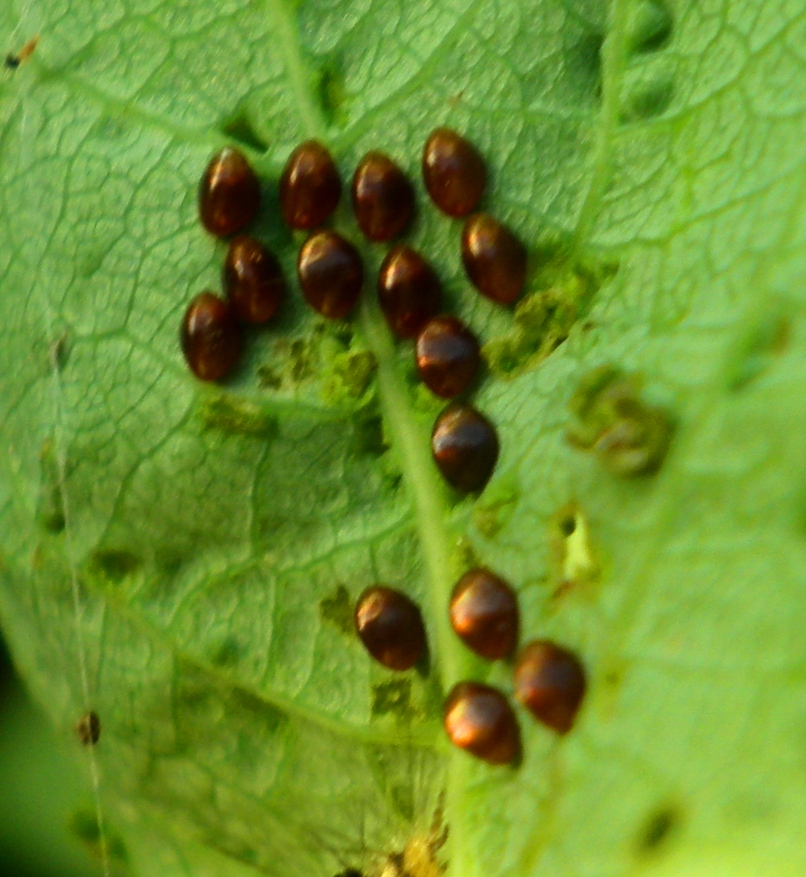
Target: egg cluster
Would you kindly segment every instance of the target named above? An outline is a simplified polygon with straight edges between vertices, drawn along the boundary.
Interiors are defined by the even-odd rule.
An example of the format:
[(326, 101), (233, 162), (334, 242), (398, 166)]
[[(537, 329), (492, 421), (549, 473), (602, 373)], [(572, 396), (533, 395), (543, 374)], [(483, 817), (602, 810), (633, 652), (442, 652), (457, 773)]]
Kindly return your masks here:
[[(520, 626), (517, 596), (508, 582), (488, 569), (478, 568), (465, 572), (453, 589), (448, 610), (452, 629), (467, 647), (484, 659), (511, 661), (517, 647)], [(570, 651), (548, 640), (533, 640), (523, 647), (514, 662), (513, 676), (515, 697), (541, 722), (558, 733), (565, 734), (572, 728), (585, 692), (586, 682), (584, 670), (578, 658)], [(480, 682), (467, 680), (454, 685), (445, 700), (443, 720), (446, 733), (455, 745), (491, 764), (509, 764), (520, 757), (520, 733), (517, 717), (503, 692)], [(426, 634), (419, 608), (405, 595), (388, 587), (376, 585), (364, 591), (355, 608), (355, 624), (358, 635), (371, 655), (389, 669), (400, 671), (411, 669), (423, 658), (426, 650)]]
[[(471, 386), (480, 364), (480, 345), (475, 335), (458, 317), (442, 312), (440, 279), (426, 259), (408, 244), (395, 244), (385, 255), (377, 277), (378, 304), (391, 331), (400, 339), (413, 339), (416, 369), (421, 380), (436, 396), (451, 400), (436, 419), (430, 440), (433, 458), (444, 479), (459, 493), (473, 493), (485, 488), (500, 454), (497, 431), (487, 418), (468, 403), (455, 400)], [(204, 291), (191, 302), (182, 321), (181, 344), (188, 366), (201, 380), (220, 380), (236, 365), (243, 345), (242, 324), (264, 324), (273, 318), (287, 290), (278, 259), (254, 238), (242, 233), (258, 212), (261, 186), (243, 154), (228, 147), (212, 158), (199, 187), (200, 220), (213, 235), (231, 239), (223, 271), (224, 298)], [(297, 283), (308, 304), (327, 319), (344, 319), (354, 312), (365, 280), (362, 257), (354, 245), (337, 231), (323, 226), (335, 211), (342, 194), (341, 176), (331, 154), (320, 142), (310, 140), (297, 147), (288, 159), (279, 182), (279, 202), (284, 220), (292, 230), (310, 232), (297, 254)], [(528, 251), (511, 230), (487, 213), (475, 212), (487, 184), (484, 158), (470, 142), (450, 129), (440, 127), (428, 137), (421, 157), (425, 189), (436, 207), (449, 217), (465, 219), (461, 234), (461, 257), (468, 279), (484, 296), (501, 305), (512, 305), (524, 290)], [(488, 569), (469, 570), (455, 585), (448, 608), (453, 629), (466, 646), (487, 660), (512, 660), (519, 640), (518, 598), (510, 585)], [(514, 695), (539, 720), (562, 735), (571, 729), (585, 691), (585, 673), (576, 655), (551, 642), (539, 639), (523, 647), (514, 664)], [(518, 720), (505, 694), (477, 681), (461, 681), (450, 690), (444, 706), (444, 727), (453, 744), (492, 764), (514, 763), (521, 753)], [(380, 584), (363, 591), (354, 610), (355, 631), (372, 657), (391, 670), (406, 671), (418, 664), (428, 648), (421, 610), (405, 594)], [(408, 177), (389, 156), (374, 150), (361, 159), (352, 178), (352, 207), (360, 232), (371, 242), (389, 243), (406, 231), (415, 212), (415, 191)]]

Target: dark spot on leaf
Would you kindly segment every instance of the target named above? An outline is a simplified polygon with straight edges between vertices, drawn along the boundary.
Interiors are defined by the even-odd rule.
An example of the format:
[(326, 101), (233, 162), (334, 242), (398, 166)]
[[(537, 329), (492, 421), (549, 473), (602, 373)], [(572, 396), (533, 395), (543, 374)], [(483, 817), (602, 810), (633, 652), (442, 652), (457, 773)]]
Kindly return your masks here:
[(245, 110), (241, 109), (223, 123), (220, 129), (223, 134), (250, 149), (263, 153), (268, 152), (268, 146), (264, 140), (255, 130), (253, 124)]
[(384, 434), (383, 420), (380, 414), (374, 413), (369, 415), (356, 417), (354, 427), (354, 446), (358, 454), (365, 454), (377, 457), (383, 455), (389, 447)]
[(167, 550), (157, 550), (155, 557), (156, 566), (170, 579), (176, 577), (180, 570), (184, 562), (184, 558), (180, 554)]
[(346, 868), (345, 870), (336, 875), (336, 877), (364, 877), (362, 872), (354, 868)]
[(67, 363), (70, 353), (69, 334), (65, 330), (52, 343), (50, 351), (50, 360), (51, 366), (59, 372), (63, 370)]
[(576, 521), (573, 515), (566, 515), (561, 518), (559, 522), (559, 526), (562, 533), (566, 537), (572, 535), (576, 528)]
[(69, 829), (86, 848), (91, 855), (96, 858), (104, 858), (108, 857), (122, 863), (126, 863), (128, 858), (126, 848), (121, 836), (112, 830), (106, 822), (103, 839), (96, 813), (88, 809), (80, 809), (72, 814), (69, 821)]
[(624, 477), (648, 475), (657, 471), (666, 455), (674, 426), (665, 410), (649, 406), (640, 397), (640, 380), (634, 375), (626, 375), (614, 366), (604, 365), (593, 369), (583, 376), (568, 405), (575, 418), (565, 434), (568, 442), (578, 449), (590, 451), (614, 474)]
[(642, 81), (626, 94), (621, 109), (621, 122), (636, 122), (656, 117), (662, 114), (668, 109), (674, 95), (674, 84), (670, 76), (663, 76), (652, 82), (647, 83)]
[(360, 399), (369, 389), (377, 369), (377, 362), (373, 352), (366, 350), (339, 353), (330, 359), (328, 368), (322, 380), (322, 396), (328, 404), (335, 405)]
[(320, 72), (318, 87), (318, 95), (323, 114), (329, 125), (342, 126), (346, 123), (347, 117), (345, 107), (347, 96), (342, 62), (339, 58), (334, 57), (327, 60)]
[(602, 97), (602, 65), (601, 54), (604, 38), (600, 33), (590, 31), (569, 40), (566, 50), (568, 77), (572, 88), (581, 98), (600, 102)]
[(93, 746), (100, 740), (101, 726), (99, 715), (94, 711), (90, 711), (83, 715), (76, 725), (75, 729), (81, 743), (85, 746)]
[(229, 393), (224, 393), (217, 395), (203, 394), (199, 400), (199, 412), (205, 427), (222, 430), (229, 433), (268, 438), (276, 434), (276, 421), (273, 415), (267, 412), (261, 404)]
[(410, 679), (396, 679), (391, 681), (378, 684), (373, 687), (372, 713), (376, 716), (395, 714), (400, 718), (410, 718), (415, 711), (412, 706), (412, 688)]
[(339, 584), (332, 596), (321, 598), (319, 605), (320, 616), (323, 620), (333, 624), (343, 633), (350, 636), (354, 634), (353, 602), (345, 585)]
[(742, 338), (728, 365), (727, 385), (729, 390), (736, 392), (744, 389), (774, 365), (775, 361), (787, 350), (791, 334), (791, 322), (785, 317), (771, 308), (769, 313)]
[(493, 539), (509, 521), (515, 512), (520, 496), (520, 488), (516, 482), (502, 479), (494, 484), (482, 497), (475, 506), (473, 512), (473, 522), (481, 534), (489, 539)]
[(675, 807), (665, 805), (650, 814), (639, 833), (637, 845), (639, 854), (654, 853), (667, 844), (671, 837), (678, 828), (681, 820), (681, 815)]
[(249, 721), (255, 723), (266, 733), (271, 734), (277, 731), (287, 720), (286, 713), (249, 691), (239, 688), (235, 688), (232, 693), (233, 705), (250, 714)]
[(282, 388), (282, 377), (279, 371), (272, 366), (263, 364), (257, 370), (259, 386), (263, 388), (276, 390)]
[(233, 636), (228, 636), (223, 640), (213, 652), (210, 658), (213, 665), (220, 667), (227, 667), (236, 664), (241, 657), (242, 649), (237, 639)]
[(60, 480), (59, 467), (54, 443), (52, 439), (46, 439), (40, 447), (40, 482), (36, 516), (41, 526), (47, 531), (54, 534), (62, 533), (66, 525), (63, 497)]
[(483, 347), (483, 353), (492, 372), (499, 377), (513, 377), (538, 365), (566, 340), (575, 323), (586, 314), (602, 282), (614, 273), (613, 267), (603, 265), (590, 269), (586, 267), (571, 269), (559, 259), (552, 259), (542, 266), (535, 281), (538, 288), (523, 298), (516, 306), (511, 330), (503, 335), (492, 339)]
[(18, 53), (9, 52), (6, 56), (4, 62), (4, 66), (10, 70), (16, 70), (22, 64), (28, 60), (35, 50), (39, 41), (38, 34), (29, 40)]
[(653, 52), (663, 48), (668, 42), (672, 35), (674, 23), (672, 13), (665, 4), (659, 0), (640, 0), (633, 7), (631, 18), (627, 26), (627, 50), (637, 54)]
[(292, 378), (295, 382), (299, 382), (305, 379), (311, 375), (313, 370), (308, 345), (302, 339), (296, 339), (291, 343), (290, 350), (291, 367), (290, 368)]
[(406, 821), (411, 822), (415, 819), (416, 812), (413, 789), (414, 785), (410, 783), (408, 784), (397, 784), (392, 787), (390, 795), (393, 807)]
[(121, 582), (126, 578), (136, 572), (141, 565), (141, 559), (132, 552), (122, 549), (98, 549), (91, 556), (90, 567), (93, 572), (116, 584)]

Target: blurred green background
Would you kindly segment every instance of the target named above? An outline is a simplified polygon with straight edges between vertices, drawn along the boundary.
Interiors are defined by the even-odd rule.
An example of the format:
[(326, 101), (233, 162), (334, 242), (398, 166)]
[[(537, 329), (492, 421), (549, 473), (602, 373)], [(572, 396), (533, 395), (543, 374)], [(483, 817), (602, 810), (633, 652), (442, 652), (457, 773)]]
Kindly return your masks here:
[(91, 858), (72, 827), (94, 811), (93, 799), (88, 789), (86, 756), (76, 742), (77, 753), (69, 753), (69, 741), (60, 739), (46, 719), (31, 702), (14, 670), (5, 644), (0, 635), (0, 876), (9, 877), (93, 877), (99, 873), (98, 863)]

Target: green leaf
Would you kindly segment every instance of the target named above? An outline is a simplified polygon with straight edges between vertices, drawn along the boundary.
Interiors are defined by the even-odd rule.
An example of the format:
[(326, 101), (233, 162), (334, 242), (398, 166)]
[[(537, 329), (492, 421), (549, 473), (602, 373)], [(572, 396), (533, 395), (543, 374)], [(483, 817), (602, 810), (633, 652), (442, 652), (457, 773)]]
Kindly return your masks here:
[[(806, 428), (806, 159), (806, 14), (800, 0), (591, 0), (222, 2), (13, 0), (0, 10), (0, 35), (13, 53), (38, 33), (34, 53), (0, 75), (0, 616), (19, 667), (66, 737), (89, 705), (102, 717), (98, 791), (111, 834), (126, 841), (113, 865), (138, 873), (332, 875), (349, 865), (377, 875), (384, 857), (427, 835), (439, 810), (450, 833), (439, 855), (452, 875), (779, 875), (804, 873), (806, 813), (806, 467), (801, 438)], [(385, 149), (413, 176), (421, 206), (409, 240), (432, 260), (444, 282), (446, 304), (480, 334), (490, 363), (473, 401), (497, 426), (503, 449), (493, 479), (479, 498), (459, 500), (446, 489), (429, 457), (428, 436), (438, 405), (415, 381), (409, 345), (392, 342), (367, 284), (359, 315), (350, 323), (323, 326), (294, 291), (278, 323), (253, 338), (238, 376), (221, 387), (199, 386), (181, 360), (176, 330), (189, 297), (218, 283), (224, 248), (202, 232), (196, 213), (196, 183), (212, 151), (240, 141), (267, 186), (260, 230), (292, 278), (298, 242), (279, 221), (274, 184), (292, 147), (310, 135), (327, 141), (346, 179), (365, 150)], [(507, 576), (520, 594), (523, 639), (548, 636), (579, 652), (590, 678), (575, 730), (559, 741), (519, 709), (524, 758), (517, 768), (492, 768), (449, 746), (441, 728), (441, 697), (460, 678), (487, 680), (511, 693), (511, 670), (473, 659), (451, 632), (445, 612), (451, 586), (471, 561)], [(457, 223), (435, 214), (419, 181), (419, 154), (428, 131), (443, 123), (465, 132), (485, 154), (492, 174), (486, 205), (526, 241), (533, 259), (526, 296), (514, 313), (479, 298), (462, 275)], [(349, 610), (360, 590), (378, 580), (402, 588), (422, 605), (430, 642), (429, 671), (396, 676), (372, 663), (349, 628)], [(668, 451), (654, 474), (628, 477), (647, 435)], [(351, 239), (360, 240), (345, 197), (335, 222)], [(370, 278), (384, 249), (361, 245)], [(598, 396), (602, 374), (620, 375), (610, 395)]]

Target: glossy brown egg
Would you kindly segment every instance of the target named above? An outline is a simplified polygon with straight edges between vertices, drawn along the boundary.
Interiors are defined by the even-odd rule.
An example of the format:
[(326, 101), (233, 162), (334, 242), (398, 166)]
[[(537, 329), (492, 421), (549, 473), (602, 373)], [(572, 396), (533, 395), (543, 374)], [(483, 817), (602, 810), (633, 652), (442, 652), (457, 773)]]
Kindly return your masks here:
[(372, 657), (388, 668), (399, 671), (407, 670), (415, 666), (425, 651), (426, 637), (420, 610), (408, 596), (386, 586), (376, 585), (364, 591), (357, 602), (354, 619), (357, 633)]
[(507, 582), (487, 569), (479, 568), (467, 572), (455, 586), (450, 599), (450, 618), (453, 629), (469, 648), (488, 660), (502, 659), (511, 655), (517, 644), (519, 621), (517, 597)]
[(209, 292), (203, 292), (194, 298), (186, 310), (180, 333), (181, 346), (186, 360), (190, 368), (197, 377), (206, 381), (216, 381), (226, 376), (238, 361), (242, 347), (242, 330), (229, 303)]
[(309, 140), (297, 147), (288, 159), (281, 177), (279, 187), (281, 209), (286, 223), (293, 229), (311, 229), (325, 222), (337, 207), (341, 192), (341, 181), (338, 170), (328, 150), (316, 140)]
[(451, 129), (438, 127), (429, 137), (425, 145), (422, 158), (422, 170), (425, 186), (435, 205), (444, 213), (453, 217), (463, 217), (475, 209), (482, 196), (486, 183), (486, 171), (483, 157), (470, 142)]
[(433, 318), (425, 325), (417, 338), (415, 350), (416, 364), (420, 378), (433, 393), (444, 398), (452, 398), (460, 394), (469, 386), (476, 374), (480, 363), (480, 348), (477, 338), (462, 321), (450, 315), (442, 315)]
[(515, 761), (520, 753), (520, 734), (516, 716), (505, 696), (495, 688), (476, 682), (460, 682), (453, 687), (446, 700), (444, 707), (444, 726), (447, 734), (453, 744), (482, 760), (494, 765), (509, 764)]
[(228, 147), (216, 154), (210, 162), (201, 180), (198, 195), (200, 218), (206, 229), (218, 237), (228, 237), (243, 229), (251, 222), (258, 210), (260, 201), (260, 188), (259, 181), (244, 155), (238, 150)]
[(285, 292), (285, 283), (281, 267), (276, 257), (254, 238), (243, 234), (233, 239), (229, 246), (223, 269), (223, 284), (225, 292), (236, 314), (241, 320), (253, 324), (262, 324), (267, 322), (276, 314)]
[(403, 232), (410, 222), (414, 213), (415, 199), (413, 187), (403, 171), (385, 154), (378, 152), (370, 152), (361, 160), (354, 174), (352, 189), (353, 206), (358, 225), (369, 240), (378, 242), (389, 241)]
[(447, 482), (457, 490), (464, 493), (479, 491), (484, 487), (491, 476), (498, 458), (499, 444), (495, 429), (485, 417), (469, 405), (452, 402), (437, 418), (432, 434), (432, 453), (437, 466)]
[(93, 711), (88, 711), (78, 722), (75, 729), (81, 743), (85, 746), (91, 746), (96, 745), (100, 737), (101, 728), (99, 716)]
[(539, 640), (527, 644), (518, 656), (514, 672), (515, 694), (519, 701), (541, 722), (561, 734), (565, 734), (572, 728), (586, 690), (585, 672), (578, 658), (571, 652), (549, 641)]
[(363, 265), (360, 255), (353, 245), (336, 232), (323, 230), (311, 235), (300, 249), (297, 266), (299, 283), (305, 297), (311, 306), (324, 316), (333, 319), (344, 318), (353, 310), (358, 301), (363, 281)]
[(463, 228), (462, 239), (462, 257), (465, 269), (470, 280), (483, 295), (498, 303), (506, 305), (514, 303), (522, 292), (526, 277), (527, 253), (524, 246), (507, 227), (487, 214), (477, 213), (468, 217)]
[(431, 267), (416, 251), (405, 245), (397, 245), (388, 253), (381, 266), (378, 279), (378, 295), (381, 308), (392, 331), (401, 338), (414, 338), (430, 318), (438, 312), (441, 294), (441, 285), (437, 276)]

